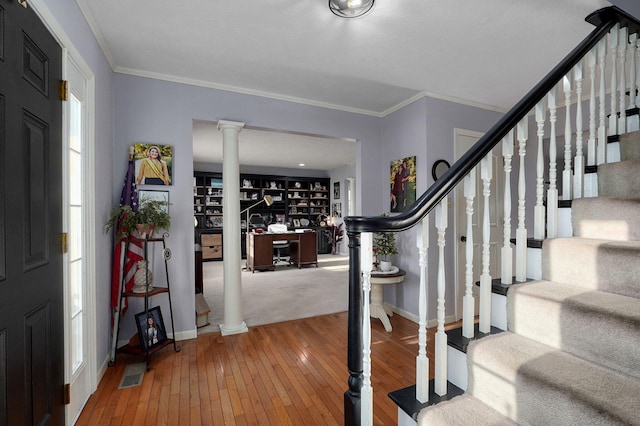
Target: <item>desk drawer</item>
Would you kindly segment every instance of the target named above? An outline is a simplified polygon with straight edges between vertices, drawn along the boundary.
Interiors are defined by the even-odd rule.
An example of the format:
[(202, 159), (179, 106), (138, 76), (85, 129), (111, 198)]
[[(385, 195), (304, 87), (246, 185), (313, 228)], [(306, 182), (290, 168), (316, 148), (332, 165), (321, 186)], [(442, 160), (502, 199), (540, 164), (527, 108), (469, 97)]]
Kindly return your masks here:
[(222, 257), (222, 247), (223, 246), (220, 245), (216, 246), (203, 246), (202, 249), (202, 255), (203, 259), (218, 259)]
[(201, 237), (201, 244), (203, 247), (208, 246), (218, 246), (222, 245), (222, 235), (220, 234), (202, 234)]

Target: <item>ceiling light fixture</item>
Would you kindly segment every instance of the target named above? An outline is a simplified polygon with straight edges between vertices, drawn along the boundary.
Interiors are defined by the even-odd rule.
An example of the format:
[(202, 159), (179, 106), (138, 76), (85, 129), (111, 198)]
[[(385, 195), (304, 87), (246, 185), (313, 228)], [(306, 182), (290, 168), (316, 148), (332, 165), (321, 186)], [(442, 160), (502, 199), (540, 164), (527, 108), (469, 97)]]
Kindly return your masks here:
[(345, 18), (355, 18), (363, 15), (370, 11), (374, 4), (374, 0), (329, 0), (328, 4), (331, 11), (337, 16)]
[(304, 167), (305, 165), (305, 163), (299, 163), (298, 166), (300, 167)]

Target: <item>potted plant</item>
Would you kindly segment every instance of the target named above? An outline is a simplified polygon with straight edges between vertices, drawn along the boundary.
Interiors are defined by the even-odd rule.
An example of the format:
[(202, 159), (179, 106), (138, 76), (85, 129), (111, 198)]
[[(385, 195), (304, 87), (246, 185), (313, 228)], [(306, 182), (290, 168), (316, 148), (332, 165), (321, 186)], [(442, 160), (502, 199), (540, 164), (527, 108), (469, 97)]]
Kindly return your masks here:
[[(377, 255), (381, 257), (379, 269), (383, 272), (391, 271), (391, 262), (388, 258), (389, 255), (394, 255), (398, 253), (395, 243), (395, 233), (391, 232), (385, 232), (381, 233), (374, 233), (373, 246)], [(383, 216), (388, 216), (388, 214), (383, 214)]]
[(138, 237), (143, 238), (147, 235), (151, 236), (156, 228), (160, 229), (169, 230), (171, 219), (167, 211), (168, 202), (164, 201), (148, 199), (142, 199), (139, 208), (135, 213), (130, 205), (119, 205), (113, 208), (104, 230), (108, 232), (115, 227), (119, 238), (123, 238), (136, 233)]

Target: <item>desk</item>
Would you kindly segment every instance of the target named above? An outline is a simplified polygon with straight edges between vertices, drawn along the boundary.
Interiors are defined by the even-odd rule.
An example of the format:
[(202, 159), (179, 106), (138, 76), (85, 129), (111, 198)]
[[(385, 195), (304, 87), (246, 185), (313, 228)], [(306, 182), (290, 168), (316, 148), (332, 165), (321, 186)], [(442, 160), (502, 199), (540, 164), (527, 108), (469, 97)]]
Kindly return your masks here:
[(317, 257), (317, 235), (315, 231), (308, 232), (266, 233), (257, 234), (255, 233), (247, 233), (246, 241), (247, 255), (246, 267), (253, 272), (256, 270), (276, 270), (273, 261), (273, 241), (281, 241), (285, 240), (290, 242), (290, 259), (291, 263), (295, 264), (300, 268), (304, 265), (313, 265), (318, 266)]
[(370, 317), (375, 318), (379, 318), (382, 322), (386, 331), (391, 333), (392, 327), (389, 320), (389, 316), (393, 316), (393, 311), (383, 306), (383, 286), (387, 284), (395, 284), (403, 282), (406, 274), (403, 270), (399, 269), (398, 272), (391, 274), (387, 273), (385, 274), (373, 272), (371, 274), (370, 280), (372, 288), (371, 287), (370, 304)]

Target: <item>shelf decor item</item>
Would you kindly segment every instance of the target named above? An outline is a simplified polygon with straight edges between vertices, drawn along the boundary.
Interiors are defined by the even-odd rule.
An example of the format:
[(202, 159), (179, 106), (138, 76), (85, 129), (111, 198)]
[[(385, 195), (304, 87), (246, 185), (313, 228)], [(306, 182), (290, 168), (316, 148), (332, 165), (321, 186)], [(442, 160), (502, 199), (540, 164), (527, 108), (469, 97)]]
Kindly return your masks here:
[(171, 218), (168, 212), (168, 202), (155, 199), (141, 198), (140, 205), (137, 211), (133, 211), (132, 207), (128, 205), (118, 205), (112, 209), (110, 217), (105, 226), (105, 231), (108, 232), (113, 228), (115, 228), (119, 237), (123, 238), (129, 235), (133, 235), (139, 238), (151, 237), (155, 229), (160, 229), (169, 230)]
[(148, 310), (148, 312), (142, 312), (135, 315), (136, 325), (137, 323), (138, 333), (143, 352), (147, 352), (152, 348), (163, 343), (167, 340), (167, 335), (160, 308), (161, 307), (157, 306)]
[(153, 276), (152, 272), (148, 266), (146, 260), (142, 260), (137, 262), (137, 270), (134, 276), (134, 282), (135, 284), (131, 292), (137, 293), (141, 293), (150, 292), (153, 288)]
[[(391, 262), (388, 258), (389, 255), (396, 255), (398, 252), (395, 243), (395, 233), (389, 232), (382, 233), (374, 233), (373, 246), (376, 250), (376, 254), (381, 257), (379, 264), (380, 270), (383, 272), (388, 272), (391, 268)], [(388, 214), (386, 213), (381, 216), (388, 216)]]

